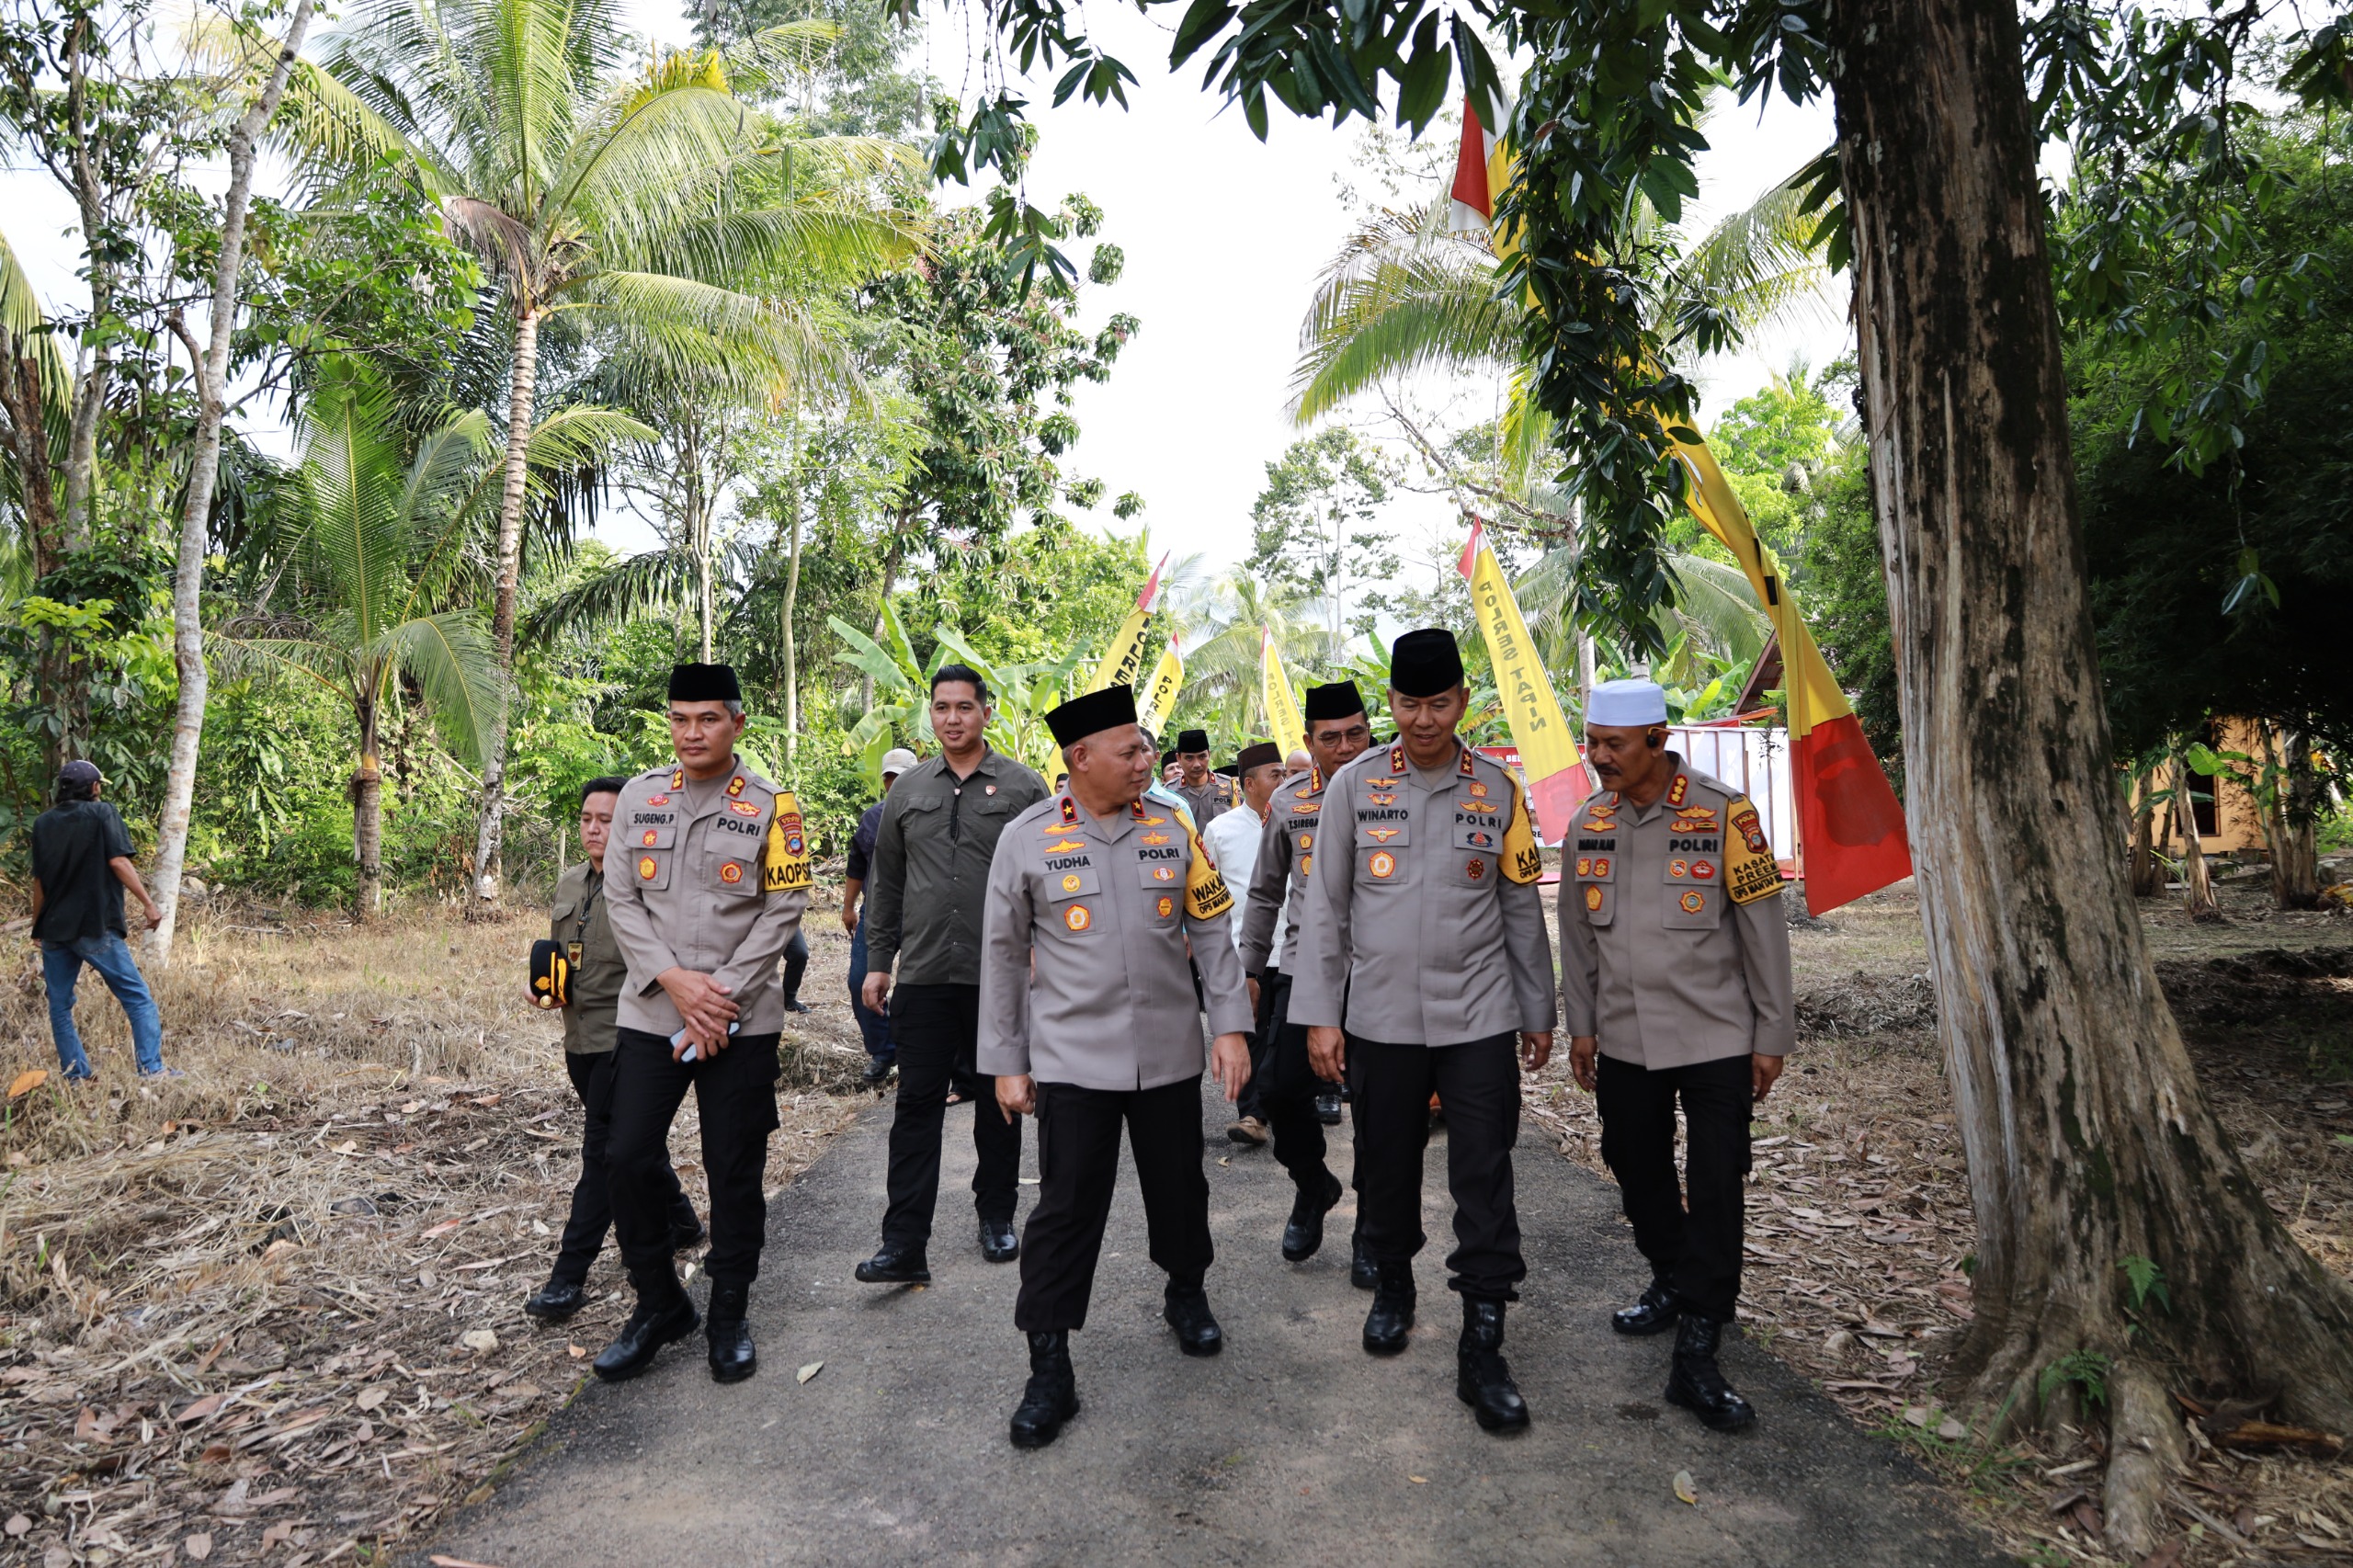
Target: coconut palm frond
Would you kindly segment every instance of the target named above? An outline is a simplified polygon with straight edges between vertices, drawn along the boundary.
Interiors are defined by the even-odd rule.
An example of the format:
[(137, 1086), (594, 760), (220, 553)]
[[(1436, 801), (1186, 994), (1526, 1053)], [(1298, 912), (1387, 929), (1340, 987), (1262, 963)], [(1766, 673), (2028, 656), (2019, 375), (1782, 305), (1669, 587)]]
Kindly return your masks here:
[(604, 567), (584, 582), (540, 604), (524, 621), (523, 639), (535, 645), (545, 644), (563, 635), (613, 628), (657, 610), (666, 611), (681, 601), (694, 583), (696, 562), (692, 551), (680, 549), (664, 549), (631, 555)]
[(61, 415), (72, 403), (72, 375), (38, 293), (5, 234), (0, 234), (0, 342), (9, 346), (13, 354), (32, 358), (44, 408)]
[(451, 611), (411, 619), (389, 630), (383, 641), (387, 655), (418, 683), (436, 727), (461, 761), (478, 763), (490, 739), (503, 724), (506, 684), (500, 678), (495, 646), (479, 617), (471, 611)]

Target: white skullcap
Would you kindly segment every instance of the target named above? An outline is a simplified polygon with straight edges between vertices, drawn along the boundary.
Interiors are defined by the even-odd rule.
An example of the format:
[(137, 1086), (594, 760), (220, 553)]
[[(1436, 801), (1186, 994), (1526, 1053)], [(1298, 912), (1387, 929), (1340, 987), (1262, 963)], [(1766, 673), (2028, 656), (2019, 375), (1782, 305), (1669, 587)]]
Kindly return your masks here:
[(1586, 707), (1586, 721), (1588, 725), (1619, 726), (1645, 726), (1668, 722), (1664, 689), (1649, 679), (1629, 678), (1600, 683), (1593, 688)]
[(917, 764), (917, 759), (912, 751), (902, 748), (895, 748), (886, 752), (881, 761), (880, 772), (884, 775), (898, 775), (912, 770)]

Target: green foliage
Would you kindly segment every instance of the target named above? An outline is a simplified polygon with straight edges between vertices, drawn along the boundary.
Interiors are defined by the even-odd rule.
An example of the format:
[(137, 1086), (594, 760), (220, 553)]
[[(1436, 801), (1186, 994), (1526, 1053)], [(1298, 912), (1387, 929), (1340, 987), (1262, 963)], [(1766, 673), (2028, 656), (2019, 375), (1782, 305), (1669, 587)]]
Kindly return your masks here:
[(2126, 1278), (2130, 1297), (2130, 1310), (2136, 1313), (2144, 1311), (2147, 1303), (2153, 1300), (2162, 1311), (2171, 1312), (2169, 1292), (2162, 1268), (2153, 1259), (2131, 1254), (2122, 1258), (2116, 1267)]
[(1397, 478), (1393, 463), (1347, 426), (1334, 426), (1294, 442), (1279, 459), (1266, 464), (1266, 483), (1253, 505), (1253, 550), (1245, 569), (1270, 587), (1297, 597), (1321, 599), (1335, 608), (1342, 634), (1370, 632), (1389, 601), (1381, 587), (1400, 568), (1393, 530), (1381, 525), (1381, 515)]
[(2077, 1349), (2065, 1354), (2042, 1370), (2037, 1381), (2038, 1399), (2047, 1404), (2057, 1389), (2072, 1384), (2078, 1388), (2087, 1405), (2104, 1407), (2107, 1402), (2107, 1379), (2112, 1369), (2112, 1361), (2106, 1354), (2087, 1349)]

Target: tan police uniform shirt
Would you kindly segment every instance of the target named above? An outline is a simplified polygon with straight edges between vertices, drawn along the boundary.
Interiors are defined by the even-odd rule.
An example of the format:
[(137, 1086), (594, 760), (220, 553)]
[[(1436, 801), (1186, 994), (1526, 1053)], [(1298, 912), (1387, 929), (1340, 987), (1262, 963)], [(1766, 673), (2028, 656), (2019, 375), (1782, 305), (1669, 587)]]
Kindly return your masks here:
[(606, 862), (606, 897), (613, 931), (629, 969), (617, 1016), (620, 1026), (667, 1036), (683, 1028), (683, 1019), (656, 978), (673, 967), (707, 973), (729, 992), (739, 1009), (738, 1033), (751, 1036), (780, 1033), (785, 1013), (779, 963), (810, 900), (811, 876), (804, 826), (795, 796), (747, 769), (739, 757), (729, 773), (698, 784), (676, 767), (648, 771), (631, 779), (619, 797)]
[(1687, 768), (1680, 756), (1670, 753), (1671, 782), (1649, 807), (1634, 807), (1612, 792), (1595, 797), (1578, 812), (1564, 857), (1560, 909), (1563, 992), (1569, 1034), (1597, 1037), (1600, 1053), (1656, 1071), (1745, 1054), (1786, 1055), (1795, 1040), (1790, 949), (1779, 869), (1754, 806), (1727, 784)]
[[(1246, 973), (1260, 974), (1269, 968), (1277, 952), (1288, 957), (1295, 971), (1302, 892), (1313, 863), (1314, 840), (1322, 824), (1325, 779), (1317, 767), (1282, 782), (1273, 794), (1247, 892), (1240, 952)], [(1283, 927), (1279, 942), (1275, 938), (1278, 923)]]
[(1310, 869), (1294, 898), (1299, 927), (1290, 960), (1290, 1022), (1311, 1027), (1344, 1025), (1351, 1035), (1381, 1042), (1449, 1047), (1507, 1033), (1550, 1031), (1558, 1017), (1552, 956), (1537, 882), (1542, 868), (1529, 810), (1513, 774), (1459, 744), (1453, 763), (1427, 775), (1409, 765), (1402, 743), (1368, 752), (1335, 773), (1324, 792)]
[(1199, 789), (1179, 782), (1171, 788), (1186, 803), (1192, 815), (1197, 829), (1206, 829), (1211, 821), (1239, 805), (1239, 798), (1233, 780), (1224, 775), (1212, 772)]
[(562, 1011), (564, 1050), (569, 1053), (594, 1054), (615, 1049), (618, 1005), (626, 979), (626, 964), (612, 933), (600, 869), (585, 861), (567, 869), (560, 879), (551, 903), (551, 936), (563, 952), (570, 968), (567, 988), (569, 1003)]
[(1041, 1081), (1113, 1091), (1153, 1088), (1201, 1074), (1207, 1060), (1187, 952), (1199, 967), (1211, 1034), (1247, 1032), (1254, 1017), (1227, 921), (1233, 898), (1192, 828), (1176, 812), (1147, 798), (1108, 820), (1097, 819), (1067, 792), (1050, 796), (1008, 824), (993, 858), (983, 914), (977, 1071), (995, 1075), (1033, 1074)]

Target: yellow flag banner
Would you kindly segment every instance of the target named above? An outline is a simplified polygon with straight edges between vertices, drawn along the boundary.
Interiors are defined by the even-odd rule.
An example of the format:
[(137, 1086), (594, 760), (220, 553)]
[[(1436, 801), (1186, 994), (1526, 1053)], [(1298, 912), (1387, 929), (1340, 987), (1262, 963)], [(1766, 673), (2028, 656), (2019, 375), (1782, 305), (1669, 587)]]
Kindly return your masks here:
[(1805, 887), (1809, 912), (1817, 915), (1912, 874), (1904, 813), (1843, 692), (1828, 667), (1784, 582), (1777, 561), (1764, 544), (1705, 444), (1677, 443), (1677, 452), (1695, 479), (1687, 505), (1705, 528), (1733, 554), (1773, 622), (1781, 649)]
[(1176, 637), (1172, 635), (1151, 676), (1138, 695), (1139, 723), (1158, 738), (1173, 711), (1183, 683), (1184, 666)]
[(1113, 637), (1086, 689), (1100, 690), (1118, 685), (1139, 686), (1150, 648), (1150, 622), (1163, 569), (1167, 558), (1165, 553), (1159, 564), (1155, 565), (1133, 609)]
[(1274, 740), (1285, 752), (1305, 745), (1305, 726), (1295, 695), (1270, 631), (1262, 627), (1261, 667), (1263, 708)]
[(1484, 540), (1483, 524), (1474, 527), (1457, 566), (1469, 584), (1474, 609), (1494, 670), (1504, 711), (1527, 780), (1529, 801), (1545, 843), (1560, 843), (1568, 833), (1574, 814), (1591, 789), (1580, 754), (1498, 560)]

